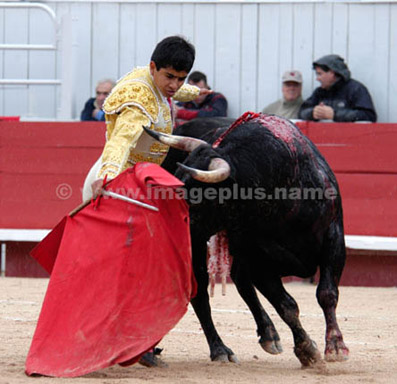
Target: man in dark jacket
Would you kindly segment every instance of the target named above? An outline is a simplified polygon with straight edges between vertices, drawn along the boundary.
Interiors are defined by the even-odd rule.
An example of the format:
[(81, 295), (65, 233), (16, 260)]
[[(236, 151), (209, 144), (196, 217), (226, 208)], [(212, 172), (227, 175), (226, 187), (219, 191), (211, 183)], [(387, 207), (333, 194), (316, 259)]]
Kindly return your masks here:
[(321, 84), (308, 99), (303, 102), (299, 112), (299, 118), (305, 120), (332, 120), (336, 122), (343, 122), (366, 121), (376, 122), (377, 118), (376, 112), (370, 95), (367, 89), (364, 85), (350, 77), (350, 72), (342, 57), (332, 54), (323, 57), (313, 63), (313, 68), (316, 72), (317, 79)]
[[(176, 113), (177, 125), (183, 124), (185, 122), (195, 118), (208, 117), (225, 117), (227, 114), (227, 100), (221, 93), (213, 92), (207, 95), (203, 95), (198, 97), (193, 101), (182, 103), (178, 103), (176, 109)], [(196, 70), (190, 74), (188, 78), (188, 82), (190, 85), (194, 85), (202, 89), (210, 89), (207, 83), (207, 79), (205, 74)]]

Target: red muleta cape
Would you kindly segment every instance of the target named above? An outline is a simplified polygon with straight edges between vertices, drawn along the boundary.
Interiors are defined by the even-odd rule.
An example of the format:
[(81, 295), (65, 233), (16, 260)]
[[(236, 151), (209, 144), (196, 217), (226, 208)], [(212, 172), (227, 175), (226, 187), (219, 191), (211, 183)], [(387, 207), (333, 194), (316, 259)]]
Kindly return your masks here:
[[(26, 362), (26, 373), (62, 377), (76, 377), (115, 364), (129, 365), (137, 361), (142, 354), (154, 346), (173, 328), (186, 312), (190, 300), (195, 294), (196, 285), (192, 269), (188, 208), (184, 200), (174, 190), (184, 184), (157, 165), (149, 163), (140, 163), (121, 174), (107, 185), (105, 189), (122, 194), (159, 208), (157, 212), (126, 202), (102, 196), (96, 210), (92, 203), (72, 217), (67, 216), (54, 229), (31, 253), (51, 275), (43, 305)], [(164, 192), (162, 196), (154, 191), (160, 189)]]

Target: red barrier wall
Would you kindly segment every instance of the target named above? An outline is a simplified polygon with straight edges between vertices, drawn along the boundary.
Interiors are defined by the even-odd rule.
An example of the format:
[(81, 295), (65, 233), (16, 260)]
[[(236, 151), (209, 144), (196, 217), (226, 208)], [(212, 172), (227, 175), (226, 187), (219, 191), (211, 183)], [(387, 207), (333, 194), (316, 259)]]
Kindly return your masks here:
[(0, 164), (1, 181), (0, 188), (0, 228), (43, 229), (51, 229), (66, 214), (81, 203), (81, 190), (87, 172), (101, 154), (105, 140), (105, 123), (91, 122), (65, 123), (0, 122), (0, 143), (1, 147)]
[[(0, 174), (0, 228), (47, 229), (54, 227), (63, 216), (81, 203), (81, 189), (88, 170), (101, 153), (105, 140), (105, 124), (96, 122), (44, 123), (9, 121), (0, 121)], [(397, 237), (397, 158), (394, 151), (397, 146), (397, 124), (317, 123), (299, 121), (298, 126), (318, 147), (333, 169), (339, 182), (342, 193), (346, 234)], [(397, 285), (397, 257), (378, 254), (361, 254), (350, 249), (342, 282), (346, 285), (375, 285), (384, 286)], [(35, 243), (7, 243), (7, 276), (41, 276), (46, 274), (26, 255)]]
[(355, 235), (386, 236), (397, 237), (397, 161), (396, 153), (397, 139), (397, 124), (327, 123), (301, 122), (297, 124), (317, 146), (328, 162), (335, 173), (340, 186), (343, 201), (345, 233)]

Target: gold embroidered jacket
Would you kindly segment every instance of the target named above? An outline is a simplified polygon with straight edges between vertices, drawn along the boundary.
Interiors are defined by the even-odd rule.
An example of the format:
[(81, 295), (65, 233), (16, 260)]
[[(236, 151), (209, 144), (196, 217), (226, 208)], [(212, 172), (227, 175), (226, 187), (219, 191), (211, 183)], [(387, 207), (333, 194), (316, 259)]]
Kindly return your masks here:
[[(102, 155), (102, 162), (97, 177), (103, 178), (107, 175), (108, 180), (113, 178), (129, 167), (141, 161), (146, 161), (161, 164), (168, 151), (168, 146), (161, 144), (146, 134), (141, 134), (144, 132), (142, 126), (158, 131), (171, 134), (173, 124), (169, 102), (156, 87), (150, 74), (149, 66), (134, 69), (134, 70), (126, 75), (116, 84), (111, 93), (104, 102), (103, 109), (106, 115), (107, 130), (106, 135), (107, 140)], [(179, 101), (189, 101), (195, 99), (201, 90), (197, 87), (184, 84), (172, 98)]]

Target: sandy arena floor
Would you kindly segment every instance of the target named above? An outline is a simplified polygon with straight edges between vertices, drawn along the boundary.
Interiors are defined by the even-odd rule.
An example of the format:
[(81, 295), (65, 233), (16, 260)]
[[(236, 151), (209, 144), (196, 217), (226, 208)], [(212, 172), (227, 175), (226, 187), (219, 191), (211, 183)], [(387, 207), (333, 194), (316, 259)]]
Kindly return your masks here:
[[(293, 352), (292, 334), (270, 305), (263, 299), (264, 305), (279, 332), (285, 350), (281, 355), (273, 356), (264, 352), (258, 344), (252, 316), (232, 285), (228, 285), (226, 296), (222, 296), (220, 286), (216, 287), (215, 296), (212, 300), (213, 316), (219, 332), (228, 346), (233, 349), (240, 361), (240, 365), (210, 362), (208, 348), (199, 324), (191, 308), (177, 326), (163, 340), (159, 346), (164, 348), (162, 355), (169, 367), (150, 369), (137, 365), (126, 368), (115, 366), (79, 378), (65, 379), (40, 377), (31, 379), (24, 374), (24, 364), (44, 296), (48, 279), (7, 278), (0, 277), (0, 330), (1, 334), (0, 353), (0, 383), (41, 383), (105, 384), (150, 382), (167, 384), (204, 383), (271, 383), (294, 384), (302, 382), (306, 384), (329, 383), (347, 384), (366, 383), (397, 383), (397, 288), (371, 288), (341, 287), (338, 314), (339, 323), (350, 351), (350, 359), (343, 363), (328, 363), (326, 371), (321, 373), (313, 370), (302, 370)], [(305, 283), (295, 282), (286, 284), (287, 289), (297, 301), (300, 307), (302, 324), (323, 352), (325, 326), (321, 310), (315, 299), (315, 286)]]

